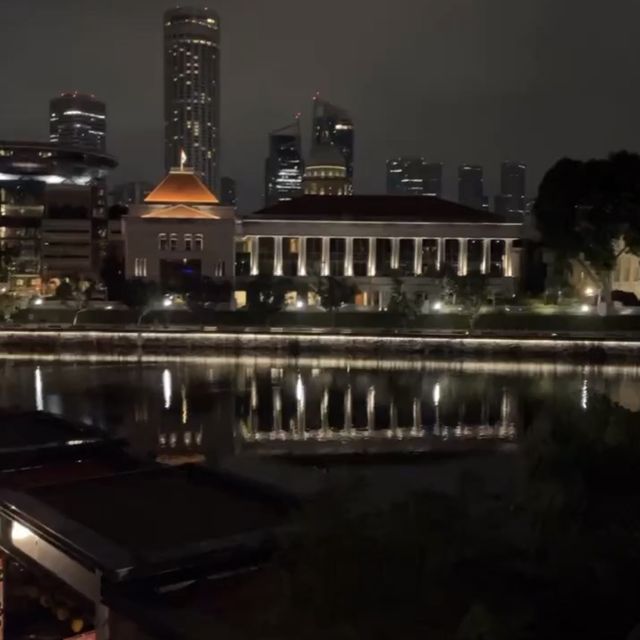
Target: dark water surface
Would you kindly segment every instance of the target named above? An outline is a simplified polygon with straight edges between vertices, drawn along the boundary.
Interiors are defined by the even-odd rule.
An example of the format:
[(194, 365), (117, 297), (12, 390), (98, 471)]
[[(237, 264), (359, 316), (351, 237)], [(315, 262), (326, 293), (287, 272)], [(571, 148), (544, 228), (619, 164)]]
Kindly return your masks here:
[(299, 360), (215, 359), (162, 361), (120, 362), (0, 359), (0, 406), (31, 410), (43, 410), (92, 425), (129, 440), (135, 452), (167, 460), (197, 459), (201, 456), (213, 464), (226, 459), (281, 454), (331, 456), (344, 453), (397, 454), (430, 451), (457, 452), (479, 448), (513, 446), (531, 424), (540, 419), (549, 420), (570, 401), (587, 413), (594, 394), (602, 394), (634, 411), (640, 410), (640, 369), (616, 367), (583, 367), (479, 361), (456, 362)]

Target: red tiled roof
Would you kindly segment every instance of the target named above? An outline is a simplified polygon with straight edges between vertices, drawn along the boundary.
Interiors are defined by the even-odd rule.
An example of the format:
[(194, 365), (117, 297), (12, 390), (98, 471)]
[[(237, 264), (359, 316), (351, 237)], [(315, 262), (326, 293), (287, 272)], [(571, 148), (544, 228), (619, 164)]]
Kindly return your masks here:
[(211, 205), (220, 203), (216, 197), (202, 182), (192, 171), (182, 170), (172, 170), (158, 186), (145, 198), (145, 202), (151, 204), (206, 204)]

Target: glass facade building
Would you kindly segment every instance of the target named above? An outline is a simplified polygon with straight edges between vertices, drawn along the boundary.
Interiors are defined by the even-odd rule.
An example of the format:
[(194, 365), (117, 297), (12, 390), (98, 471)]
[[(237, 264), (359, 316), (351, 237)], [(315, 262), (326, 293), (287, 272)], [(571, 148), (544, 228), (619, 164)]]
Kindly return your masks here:
[(297, 121), (290, 125), (274, 131), (269, 136), (269, 155), (266, 161), (265, 172), (265, 205), (269, 206), (278, 202), (290, 200), (302, 194), (302, 182), (304, 167), (301, 150), (301, 140), (299, 122)]
[(442, 185), (443, 165), (439, 163), (427, 163), (424, 158), (405, 156), (391, 159), (387, 161), (387, 195), (408, 195), (442, 197)]
[(476, 209), (484, 209), (487, 205), (487, 201), (484, 194), (484, 183), (483, 166), (465, 165), (460, 166), (458, 172), (458, 200), (461, 205)]
[(165, 148), (165, 167), (167, 171), (183, 164), (183, 151), (186, 156), (186, 165), (193, 168), (197, 174), (210, 189), (216, 191), (218, 186), (220, 139), (220, 20), (215, 13), (205, 8), (178, 8), (166, 11), (164, 19)]
[(50, 142), (69, 147), (81, 148), (104, 152), (106, 148), (106, 107), (104, 103), (98, 100), (93, 96), (75, 92), (73, 93), (65, 93), (55, 98), (50, 101), (50, 112), (49, 135)]
[(354, 125), (348, 111), (320, 99), (316, 96), (313, 103), (312, 144), (317, 145), (330, 143), (338, 148), (345, 161), (348, 180), (352, 183), (354, 172)]

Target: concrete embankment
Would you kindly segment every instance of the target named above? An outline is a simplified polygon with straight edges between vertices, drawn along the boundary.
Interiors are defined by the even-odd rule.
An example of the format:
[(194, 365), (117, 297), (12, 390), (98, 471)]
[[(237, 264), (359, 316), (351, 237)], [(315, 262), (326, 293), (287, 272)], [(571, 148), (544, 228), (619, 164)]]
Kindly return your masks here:
[(569, 339), (521, 337), (426, 336), (406, 335), (383, 336), (346, 334), (280, 332), (276, 333), (259, 332), (179, 331), (133, 331), (43, 330), (0, 330), (0, 352), (6, 355), (87, 356), (122, 358), (177, 356), (194, 356), (201, 357), (225, 355), (270, 354), (281, 356), (332, 355), (344, 358), (361, 356), (385, 358), (450, 358), (467, 356), (477, 358), (504, 358), (523, 361), (542, 358), (563, 361), (600, 363), (609, 362), (621, 362), (632, 364), (640, 362), (640, 341), (605, 339)]

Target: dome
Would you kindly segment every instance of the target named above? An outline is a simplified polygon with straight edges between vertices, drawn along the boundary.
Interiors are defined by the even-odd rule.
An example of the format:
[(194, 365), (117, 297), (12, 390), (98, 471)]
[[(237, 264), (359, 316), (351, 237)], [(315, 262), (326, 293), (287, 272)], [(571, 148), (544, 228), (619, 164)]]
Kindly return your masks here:
[(346, 168), (346, 163), (343, 155), (335, 145), (328, 143), (324, 143), (322, 144), (316, 145), (312, 148), (309, 160), (307, 164), (307, 168), (322, 167), (333, 167)]

